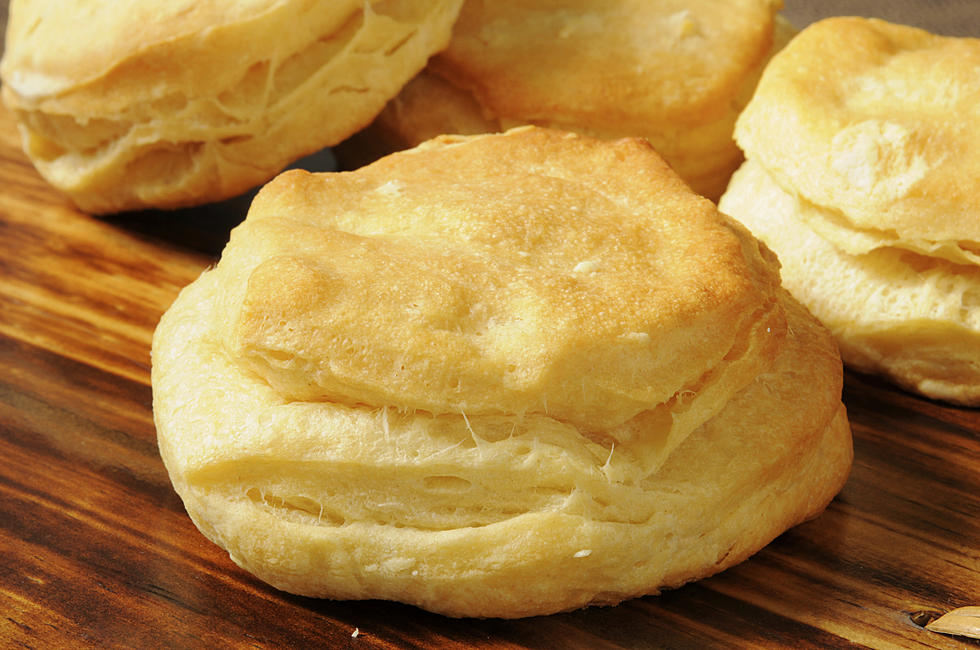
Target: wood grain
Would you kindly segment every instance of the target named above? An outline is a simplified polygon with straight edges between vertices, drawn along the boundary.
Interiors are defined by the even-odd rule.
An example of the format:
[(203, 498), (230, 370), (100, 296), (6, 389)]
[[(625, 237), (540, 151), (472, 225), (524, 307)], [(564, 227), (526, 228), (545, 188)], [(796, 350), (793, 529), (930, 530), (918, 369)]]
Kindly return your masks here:
[(750, 560), (712, 579), (615, 607), (517, 621), (451, 620), (393, 603), (318, 601), (279, 593), (247, 575), (196, 531), (171, 488), (156, 448), (149, 381), (149, 344), (157, 320), (180, 290), (215, 259), (232, 226), (242, 218), (248, 198), (202, 209), (97, 219), (77, 212), (42, 181), (20, 152), (11, 117), (3, 110), (0, 115), (0, 543), (0, 647), (454, 647), (637, 648), (770, 647), (977, 648), (980, 643), (927, 631), (919, 627), (936, 614), (980, 601), (980, 411), (944, 406), (905, 394), (871, 378), (848, 373), (844, 396), (854, 428), (856, 457), (853, 475), (826, 514), (786, 533)]

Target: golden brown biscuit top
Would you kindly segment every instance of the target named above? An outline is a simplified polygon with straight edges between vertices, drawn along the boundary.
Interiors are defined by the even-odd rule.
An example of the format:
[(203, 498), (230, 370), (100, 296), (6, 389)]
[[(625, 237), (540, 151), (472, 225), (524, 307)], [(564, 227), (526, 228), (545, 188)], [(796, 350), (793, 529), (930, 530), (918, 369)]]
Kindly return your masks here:
[[(291, 53), (289, 43), (302, 40), (307, 36), (300, 27), (333, 23), (339, 31), (350, 18), (358, 16), (366, 3), (354, 0), (311, 3), (298, 0), (240, 0), (232, 3), (207, 0), (144, 1), (122, 3), (106, 0), (59, 2), (33, 0), (12, 0), (2, 71), (4, 81), (25, 98), (50, 96), (112, 73), (119, 84), (130, 78), (136, 87), (150, 78), (184, 88), (217, 83), (227, 75), (242, 75), (242, 61), (275, 60), (280, 53)], [(316, 16), (305, 22), (287, 19), (316, 11)], [(268, 33), (279, 33), (280, 39), (268, 39)], [(125, 86), (115, 91), (127, 94)]]
[(980, 169), (980, 39), (938, 37), (918, 29), (872, 19), (834, 18), (816, 23), (799, 34), (768, 66), (753, 98), (737, 125), (736, 138), (749, 157), (761, 162), (780, 183), (813, 203), (833, 209), (852, 228), (883, 241), (904, 240), (927, 252), (936, 248), (935, 242), (980, 243), (980, 196), (975, 185)]
[(598, 116), (621, 131), (647, 132), (650, 122), (672, 121), (679, 126), (698, 124), (723, 115), (749, 72), (767, 56), (773, 42), (773, 17), (783, 3), (779, 0), (665, 0), (654, 3), (643, 0), (627, 0), (613, 3), (588, 0), (530, 3), (511, 0), (470, 0), (464, 4), (449, 47), (429, 63), (433, 69), (469, 91), (498, 116), (551, 124), (589, 124)]
[[(350, 173), (313, 175), (297, 171), (285, 173), (260, 191), (243, 225), (236, 229), (218, 267), (225, 293), (216, 315), (216, 330), (234, 358), (267, 380), (286, 400), (319, 400), (460, 415), (546, 414), (593, 431), (621, 424), (641, 413), (696, 393), (736, 357), (755, 357), (745, 383), (772, 360), (776, 347), (756, 339), (781, 340), (781, 312), (774, 297), (778, 281), (774, 258), (706, 201), (692, 193), (643, 140), (607, 142), (542, 129), (525, 128), (494, 136), (444, 137)], [(768, 317), (763, 335), (752, 328)], [(724, 386), (726, 395), (742, 386)]]
[(80, 2), (43, 2), (36, 0), (11, 0), (5, 67), (14, 72), (9, 80), (24, 94), (48, 94), (56, 92), (67, 85), (85, 81), (102, 74), (124, 58), (162, 42), (181, 39), (207, 28), (219, 30), (231, 23), (257, 18), (282, 1), (272, 0), (249, 0), (235, 3), (189, 0), (126, 3), (124, 11), (118, 2), (95, 0)]

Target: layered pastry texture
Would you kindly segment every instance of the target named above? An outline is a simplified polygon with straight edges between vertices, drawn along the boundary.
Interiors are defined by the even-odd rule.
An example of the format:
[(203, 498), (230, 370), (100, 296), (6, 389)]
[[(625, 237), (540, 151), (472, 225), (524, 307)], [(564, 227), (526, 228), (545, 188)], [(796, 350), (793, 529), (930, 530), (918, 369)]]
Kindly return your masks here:
[(0, 66), (4, 100), (18, 119), (24, 149), (42, 175), (84, 210), (102, 213), (149, 207), (179, 207), (227, 198), (266, 181), (295, 159), (340, 141), (367, 125), (393, 95), (424, 66), (429, 55), (445, 46), (462, 0), (361, 1), (253, 0), (232, 3), (209, 0), (158, 1), (120, 4), (106, 0), (58, 3), (35, 0), (12, 0), (3, 62)]
[(653, 3), (639, 0), (532, 3), (513, 1), (467, 0), (448, 45), (388, 106), (366, 135), (355, 139), (355, 148), (407, 148), (441, 133), (482, 133), (502, 130), (520, 124), (536, 124), (608, 138), (644, 136), (696, 191), (717, 201), (742, 157), (732, 138), (735, 119), (750, 97), (767, 59), (791, 36), (792, 29), (776, 14), (782, 4), (777, 0), (674, 0)]
[(871, 19), (837, 18), (813, 24), (773, 59), (735, 131), (748, 160), (736, 175), (721, 202), (721, 209), (739, 219), (780, 255), (785, 285), (835, 333), (845, 362), (864, 371), (882, 374), (902, 386), (930, 397), (968, 405), (980, 405), (980, 194), (976, 189), (980, 160), (980, 39), (938, 37), (921, 30)]
[(819, 514), (840, 488), (851, 464), (850, 430), (840, 398), (842, 366), (830, 334), (781, 288), (774, 255), (706, 199), (693, 194), (642, 139), (607, 141), (527, 126), (496, 135), (442, 137), (350, 173), (286, 172), (262, 189), (216, 265), (183, 291), (156, 330), (153, 349), (154, 410), (161, 454), (191, 517), (235, 562), (278, 588), (299, 594), (340, 599), (390, 598), (452, 616), (519, 617), (618, 602), (709, 575), (743, 560), (789, 527)]

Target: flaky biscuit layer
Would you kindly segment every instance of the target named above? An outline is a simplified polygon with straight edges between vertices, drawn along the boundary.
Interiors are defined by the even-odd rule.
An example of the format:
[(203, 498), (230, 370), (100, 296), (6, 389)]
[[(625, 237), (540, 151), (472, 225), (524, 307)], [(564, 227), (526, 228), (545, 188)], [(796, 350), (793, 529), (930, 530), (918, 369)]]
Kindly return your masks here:
[(242, 566), (281, 589), (318, 597), (395, 599), (454, 616), (527, 616), (619, 601), (709, 575), (747, 557), (788, 527), (816, 515), (842, 486), (851, 460), (849, 429), (841, 399), (841, 363), (830, 334), (779, 286), (776, 260), (745, 231), (688, 189), (644, 140), (611, 142), (529, 127), (497, 135), (441, 138), (352, 173), (315, 175), (290, 171), (262, 190), (216, 266), (186, 288), (158, 326), (153, 345), (154, 411), (161, 453), (177, 490), (198, 527)]
[(408, 414), (385, 408), (284, 400), (260, 379), (236, 366), (207, 332), (219, 279), (211, 272), (187, 289), (160, 325), (154, 345), (154, 402), (161, 451), (175, 485), (196, 525), (239, 564), (276, 587), (299, 594), (340, 599), (389, 598), (452, 616), (513, 617), (545, 614), (649, 594), (718, 572), (745, 559), (787, 528), (818, 514), (842, 486), (851, 462), (850, 428), (840, 399), (840, 360), (826, 331), (790, 298), (787, 304), (792, 335), (772, 370), (756, 379), (711, 420), (697, 429), (655, 474), (647, 475), (636, 457), (612, 443), (601, 444), (553, 418)]
[(845, 362), (861, 370), (883, 374), (898, 384), (929, 397), (970, 405), (980, 404), (980, 218), (980, 200), (975, 181), (980, 171), (980, 39), (938, 37), (921, 30), (873, 19), (833, 18), (811, 25), (773, 59), (735, 130), (748, 158), (720, 201), (722, 209), (743, 222), (781, 257), (785, 285), (835, 332)]
[(99, 213), (151, 207), (177, 207), (230, 197), (268, 180), (291, 161), (342, 140), (366, 125), (401, 86), (422, 68), (430, 55), (445, 45), (462, 0), (427, 2), (314, 2), (310, 0), (251, 0), (234, 4), (205, 1), (138, 3), (121, 11), (114, 1), (55, 3), (32, 0), (13, 1), (4, 57), (1, 67), (4, 100), (17, 117), (25, 150), (43, 176), (85, 210)]
[(771, 62), (736, 127), (736, 139), (748, 157), (760, 163), (783, 187), (837, 214), (840, 227), (852, 230), (866, 248), (871, 237), (888, 247), (898, 241), (929, 254), (938, 247), (975, 265), (980, 235), (980, 196), (972, 180), (980, 177), (980, 90), (976, 71), (980, 66), (980, 39), (940, 37), (918, 29), (873, 19), (831, 18), (807, 27)]
[(899, 247), (880, 248), (853, 255), (808, 226), (809, 220), (799, 217), (802, 212), (821, 209), (783, 190), (760, 164), (750, 160), (736, 173), (719, 207), (739, 219), (782, 258), (782, 284), (835, 333), (845, 363), (864, 371), (884, 374), (900, 385), (933, 398), (971, 405), (980, 403), (980, 267), (953, 263), (941, 257), (931, 257)]

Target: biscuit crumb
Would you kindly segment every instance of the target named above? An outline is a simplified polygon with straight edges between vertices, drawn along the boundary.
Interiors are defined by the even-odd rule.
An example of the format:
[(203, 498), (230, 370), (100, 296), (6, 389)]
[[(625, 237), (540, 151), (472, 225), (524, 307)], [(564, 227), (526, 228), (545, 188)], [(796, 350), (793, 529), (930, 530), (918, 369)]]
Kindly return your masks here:
[(586, 260), (578, 263), (573, 269), (573, 273), (592, 273), (597, 272), (600, 268), (600, 262), (597, 260)]
[(377, 187), (376, 192), (386, 196), (398, 196), (401, 194), (403, 187), (401, 182), (397, 180), (390, 180)]
[(642, 343), (649, 343), (651, 340), (649, 333), (645, 332), (630, 332), (622, 335), (620, 338), (628, 342), (644, 344)]
[(698, 24), (695, 19), (691, 14), (690, 10), (685, 9), (672, 15), (670, 19), (676, 27), (678, 38), (683, 39), (698, 34), (700, 30)]

